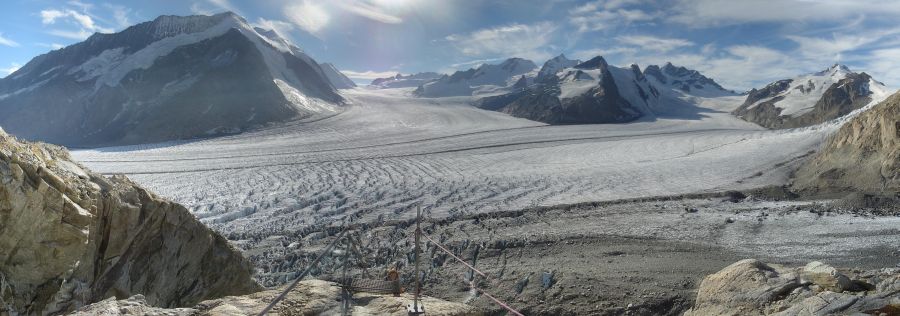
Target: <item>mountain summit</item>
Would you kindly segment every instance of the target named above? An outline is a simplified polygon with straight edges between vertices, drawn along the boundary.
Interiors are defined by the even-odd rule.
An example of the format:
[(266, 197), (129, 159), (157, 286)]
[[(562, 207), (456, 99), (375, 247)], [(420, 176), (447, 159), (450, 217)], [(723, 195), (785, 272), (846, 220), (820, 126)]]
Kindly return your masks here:
[(73, 146), (94, 146), (156, 142), (237, 132), (277, 121), (323, 117), (339, 112), (344, 101), (329, 82), (318, 63), (274, 32), (252, 27), (240, 16), (228, 12), (210, 16), (161, 16), (152, 21), (141, 23), (114, 34), (94, 34), (85, 41), (38, 56), (14, 73), (0, 81), (0, 126), (19, 137)]
[(732, 113), (746, 120), (768, 128), (790, 128), (814, 125), (843, 116), (857, 109), (887, 97), (888, 93), (887, 88), (867, 74), (852, 72), (847, 66), (836, 64), (824, 70), (793, 78), (780, 80), (769, 84), (763, 88), (751, 90), (743, 104)]
[(520, 58), (510, 58), (499, 64), (482, 64), (481, 66), (464, 71), (458, 71), (448, 76), (443, 76), (437, 80), (425, 83), (418, 87), (414, 92), (415, 96), (426, 97), (465, 96), (471, 95), (482, 86), (506, 87), (513, 84), (518, 80), (520, 76), (530, 72), (538, 67), (532, 61)]
[(688, 69), (684, 67), (676, 66), (668, 62), (662, 67), (651, 65), (646, 67), (642, 73), (651, 78), (661, 85), (668, 86), (686, 93), (697, 95), (709, 96), (732, 95), (736, 93), (724, 88), (712, 79), (707, 77), (695, 70)]

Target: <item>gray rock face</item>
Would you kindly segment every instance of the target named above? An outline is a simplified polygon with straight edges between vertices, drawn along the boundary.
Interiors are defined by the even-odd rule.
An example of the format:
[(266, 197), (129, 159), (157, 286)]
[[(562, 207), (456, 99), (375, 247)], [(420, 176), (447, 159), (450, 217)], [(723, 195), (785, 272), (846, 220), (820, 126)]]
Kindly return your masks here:
[[(514, 116), (552, 124), (575, 124), (618, 123), (632, 121), (650, 112), (648, 105), (659, 97), (659, 92), (649, 84), (639, 70), (629, 69), (612, 69), (601, 56), (577, 65), (566, 72), (547, 77), (531, 86), (503, 95), (482, 98), (474, 104), (480, 108), (507, 113)], [(566, 92), (584, 86), (588, 87), (577, 93)], [(619, 84), (629, 85), (628, 90), (622, 89)], [(598, 73), (596, 79), (586, 72)], [(628, 91), (634, 95), (625, 95), (624, 91)]]
[(698, 71), (676, 66), (670, 63), (666, 63), (663, 67), (652, 65), (648, 66), (644, 69), (643, 74), (652, 78), (660, 83), (682, 91), (686, 93), (697, 94), (705, 96), (730, 95), (735, 94), (734, 92), (724, 88), (712, 79), (703, 75)]
[(318, 65), (323, 71), (326, 77), (333, 86), (338, 89), (350, 89), (356, 87), (356, 84), (337, 69), (333, 64), (327, 63), (322, 63)]
[(835, 315), (878, 314), (879, 311), (896, 311), (900, 304), (900, 298), (893, 289), (900, 275), (900, 269), (887, 269), (867, 271), (850, 276), (845, 275), (834, 268), (819, 262), (813, 262), (803, 268), (788, 268), (776, 265), (769, 265), (750, 258), (731, 265), (714, 274), (707, 276), (701, 283), (694, 306), (684, 315)]
[(845, 66), (836, 65), (827, 70), (811, 75), (777, 81), (759, 90), (755, 89), (750, 91), (746, 100), (733, 114), (767, 128), (778, 129), (811, 126), (841, 117), (870, 103), (876, 97), (875, 90), (882, 90), (883, 86), (865, 73), (850, 72)]
[(260, 34), (242, 18), (231, 13), (212, 16), (162, 16), (153, 21), (142, 23), (115, 34), (95, 34), (83, 42), (39, 56), (14, 73), (0, 81), (0, 123), (8, 132), (23, 138), (73, 146), (93, 146), (143, 143), (208, 136), (237, 132), (284, 120), (309, 118), (334, 113), (343, 101), (325, 77), (317, 63), (273, 33)]
[(827, 142), (819, 152), (796, 171), (793, 183), (795, 189), (812, 193), (821, 192), (825, 193), (842, 192), (862, 192), (879, 193), (895, 197), (900, 191), (900, 94), (895, 94), (879, 104), (851, 119), (840, 128)]
[(163, 199), (137, 186), (124, 177), (107, 178), (90, 172), (71, 160), (66, 150), (55, 146), (20, 142), (0, 131), (0, 289), (0, 314), (59, 314), (110, 297), (123, 298), (142, 293), (149, 304), (166, 307), (189, 306), (205, 299), (250, 293), (261, 289), (251, 277), (251, 264), (222, 237), (204, 226), (183, 206)]

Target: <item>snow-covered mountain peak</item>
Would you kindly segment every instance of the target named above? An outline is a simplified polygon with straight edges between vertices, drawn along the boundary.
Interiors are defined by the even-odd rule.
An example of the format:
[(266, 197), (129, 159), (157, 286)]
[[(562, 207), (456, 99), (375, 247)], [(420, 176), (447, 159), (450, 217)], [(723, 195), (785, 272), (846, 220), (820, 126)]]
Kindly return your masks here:
[(643, 72), (644, 75), (651, 78), (659, 85), (666, 86), (693, 95), (711, 97), (729, 95), (734, 95), (734, 92), (724, 88), (712, 79), (705, 76), (698, 71), (681, 66), (676, 66), (668, 62), (661, 67), (654, 65), (647, 66)]
[[(148, 33), (152, 33), (155, 39), (169, 37), (181, 34), (187, 34), (201, 32), (225, 22), (233, 27), (237, 27), (248, 24), (245, 19), (229, 11), (209, 16), (205, 15), (179, 16), (171, 15), (160, 16), (152, 21), (146, 22), (149, 29)], [(143, 23), (135, 26), (133, 27), (141, 27)]]
[(560, 54), (560, 55), (551, 59), (546, 61), (541, 68), (537, 75), (537, 79), (546, 78), (557, 73), (561, 70), (567, 68), (573, 67), (582, 62), (579, 60), (571, 60), (567, 58), (564, 54)]
[(888, 94), (885, 86), (867, 74), (853, 72), (845, 65), (835, 64), (824, 70), (774, 82), (760, 89), (751, 90), (744, 104), (735, 111), (736, 115), (769, 128), (784, 128), (813, 125), (842, 116), (852, 111), (884, 99)]
[(574, 68), (581, 69), (603, 69), (609, 66), (605, 59), (601, 56), (597, 56), (589, 60), (578, 64), (574, 66)]
[[(538, 67), (533, 61), (515, 57), (514, 58), (510, 58), (499, 64), (499, 68), (506, 71), (510, 73), (522, 73), (530, 71)], [(480, 66), (479, 69), (490, 68), (491, 65), (485, 65)]]
[(483, 64), (476, 68), (471, 68), (465, 71), (458, 71), (448, 76), (442, 76), (436, 80), (422, 83), (413, 93), (418, 96), (429, 97), (473, 95), (479, 91), (492, 90), (509, 87), (517, 83), (521, 75), (534, 78), (534, 70), (538, 67), (532, 61), (520, 58), (510, 58), (499, 64)]
[(843, 78), (847, 74), (852, 72), (848, 66), (841, 64), (836, 63), (828, 68), (824, 70), (815, 73), (812, 75), (821, 76), (825, 76), (838, 77)]
[[(336, 113), (344, 101), (315, 61), (275, 32), (253, 27), (243, 18), (230, 12), (213, 15), (164, 16), (129, 27), (122, 31), (110, 34), (97, 33), (85, 41), (38, 56), (10, 76), (0, 80), (0, 124), (8, 122), (3, 118), (51, 113), (77, 118), (66, 124), (52, 124), (52, 119), (43, 119), (49, 123), (31, 126), (8, 124), (9, 129), (31, 138), (69, 144), (88, 144), (166, 140), (176, 138), (215, 134), (225, 130), (240, 130), (279, 120), (317, 117)], [(193, 126), (154, 125), (153, 120), (177, 113), (183, 118), (206, 115), (214, 112), (222, 118)], [(165, 134), (156, 129), (161, 126), (177, 131)], [(244, 96), (255, 96), (256, 102), (246, 102)], [(238, 96), (233, 94), (245, 90), (254, 92)], [(65, 96), (67, 102), (57, 102), (46, 98), (57, 100)]]

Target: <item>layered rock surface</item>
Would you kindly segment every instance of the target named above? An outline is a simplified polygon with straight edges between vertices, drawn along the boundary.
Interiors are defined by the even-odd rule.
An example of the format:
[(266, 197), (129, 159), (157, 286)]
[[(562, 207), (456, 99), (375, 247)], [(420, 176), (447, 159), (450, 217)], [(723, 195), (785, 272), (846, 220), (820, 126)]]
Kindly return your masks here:
[(900, 310), (900, 269), (895, 268), (867, 271), (856, 271), (845, 273), (820, 262), (813, 262), (802, 268), (790, 268), (778, 265), (768, 264), (752, 259), (747, 259), (735, 263), (714, 274), (707, 276), (701, 283), (694, 307), (684, 315), (832, 315), (869, 314), (880, 315), (883, 311), (887, 316)]
[(900, 193), (900, 94), (895, 94), (884, 101), (855, 117), (841, 127), (827, 142), (818, 154), (804, 165), (795, 173), (794, 188), (801, 191), (816, 192), (863, 192), (886, 193), (891, 196)]
[(0, 314), (59, 314), (110, 297), (123, 298), (142, 293), (150, 305), (168, 307), (189, 306), (206, 299), (250, 293), (261, 289), (252, 278), (250, 263), (222, 237), (201, 224), (185, 207), (154, 195), (121, 176), (107, 178), (88, 171), (72, 160), (64, 148), (50, 145), (21, 142), (0, 130)]
[[(195, 315), (199, 316), (244, 315), (256, 315), (276, 297), (283, 289), (265, 291), (243, 296), (233, 296), (201, 302), (192, 308), (164, 309), (151, 307), (147, 303), (145, 297), (139, 295), (122, 300), (109, 299), (85, 307), (72, 314), (78, 316), (113, 315)], [(335, 283), (318, 280), (307, 280), (302, 282), (293, 291), (289, 292), (285, 299), (273, 308), (272, 314), (285, 315), (339, 315), (342, 311), (342, 299), (341, 288)], [(355, 293), (350, 315), (407, 315), (406, 305), (412, 302), (412, 298), (408, 293), (398, 297), (365, 293)], [(422, 301), (428, 315), (453, 316), (467, 316), (484, 315), (480, 311), (464, 304), (448, 302), (423, 296)]]

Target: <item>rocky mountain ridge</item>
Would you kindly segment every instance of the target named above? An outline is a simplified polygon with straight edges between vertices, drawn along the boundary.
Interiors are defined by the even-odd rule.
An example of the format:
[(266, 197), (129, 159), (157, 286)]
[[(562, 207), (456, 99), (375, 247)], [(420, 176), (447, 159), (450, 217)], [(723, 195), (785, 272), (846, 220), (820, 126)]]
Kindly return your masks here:
[(883, 100), (889, 93), (885, 86), (864, 72), (860, 73), (852, 72), (847, 66), (836, 64), (829, 68), (815, 73), (777, 81), (759, 89), (752, 89), (743, 104), (732, 113), (745, 120), (773, 129), (791, 128), (815, 125), (843, 116), (870, 103)]
[(685, 93), (710, 97), (730, 95), (735, 95), (735, 92), (724, 88), (712, 79), (707, 77), (695, 70), (688, 69), (684, 67), (676, 66), (669, 62), (663, 66), (651, 65), (646, 67), (643, 71), (644, 75), (655, 80), (658, 85), (665, 86), (679, 90)]
[[(645, 116), (653, 116), (660, 112), (665, 89), (673, 89), (668, 85), (663, 85), (659, 82), (670, 82), (674, 84), (676, 80), (669, 80), (662, 73), (656, 74), (660, 77), (651, 79), (636, 65), (626, 68), (610, 66), (603, 57), (599, 56), (571, 67), (559, 69), (549, 75), (550, 71), (563, 63), (560, 56), (547, 62), (542, 69), (543, 74), (530, 85), (521, 81), (520, 87), (506, 94), (485, 97), (475, 102), (476, 106), (485, 109), (503, 112), (515, 116), (552, 124), (573, 124), (618, 123), (632, 121)], [(697, 91), (703, 88), (710, 90), (722, 88), (713, 81), (701, 81), (704, 77), (696, 72), (680, 68), (689, 75), (703, 77), (693, 82), (695, 90), (684, 93)], [(647, 67), (652, 71), (660, 67)], [(725, 93), (710, 91), (709, 94)], [(676, 86), (681, 89), (683, 83)]]
[(419, 97), (471, 96), (482, 86), (506, 87), (512, 84), (522, 75), (534, 71), (537, 67), (532, 61), (519, 58), (510, 58), (499, 64), (483, 64), (476, 68), (472, 68), (465, 71), (458, 71), (450, 75), (445, 75), (436, 80), (422, 84), (412, 93)]
[(144, 143), (228, 134), (286, 120), (305, 119), (331, 115), (340, 111), (344, 100), (334, 89), (317, 63), (275, 32), (253, 27), (240, 16), (228, 12), (210, 16), (162, 16), (152, 21), (141, 23), (114, 34), (94, 34), (85, 41), (38, 56), (18, 70), (0, 81), (0, 123), (8, 132), (23, 138), (73, 146), (93, 146)]
[(439, 79), (442, 75), (435, 72), (423, 72), (419, 73), (405, 75), (399, 74), (392, 77), (378, 78), (374, 79), (370, 84), (370, 86), (381, 89), (400, 88), (418, 87), (428, 82)]

